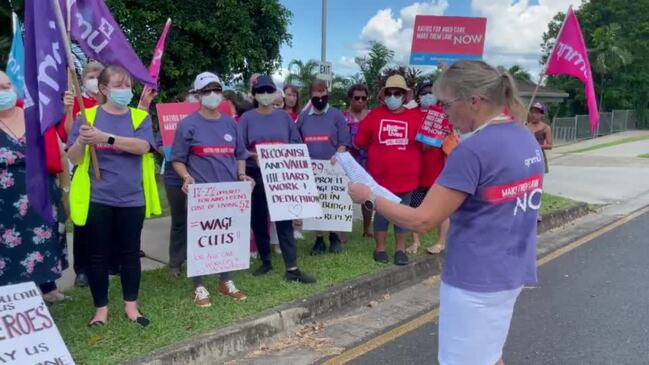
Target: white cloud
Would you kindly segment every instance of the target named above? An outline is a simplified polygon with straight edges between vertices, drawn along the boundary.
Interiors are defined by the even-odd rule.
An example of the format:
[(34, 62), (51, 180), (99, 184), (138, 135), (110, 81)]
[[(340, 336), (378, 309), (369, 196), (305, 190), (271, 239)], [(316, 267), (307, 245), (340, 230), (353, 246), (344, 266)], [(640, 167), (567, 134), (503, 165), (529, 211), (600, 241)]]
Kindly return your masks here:
[(338, 63), (338, 66), (345, 68), (352, 68), (357, 66), (355, 62), (354, 57), (349, 57), (342, 55)]
[(401, 9), (397, 18), (391, 8), (381, 9), (370, 19), (362, 30), (360, 38), (362, 43), (366, 47), (360, 47), (362, 50), (358, 53), (363, 54), (367, 52), (367, 44), (371, 41), (378, 41), (395, 51), (395, 62), (400, 63), (407, 63), (412, 40), (414, 20), (416, 15), (442, 15), (449, 5), (447, 0), (434, 0), (427, 2), (416, 2), (408, 6)]
[(575, 0), (539, 0), (538, 4), (530, 5), (528, 0), (472, 0), (471, 7), (475, 16), (487, 17), (487, 32), (485, 46), (485, 60), (496, 65), (501, 64), (507, 66), (519, 64), (529, 70), (536, 79), (541, 70), (540, 62), (542, 34), (547, 31), (549, 23), (557, 12), (566, 11), (571, 3), (575, 3)]
[(286, 78), (289, 73), (288, 69), (284, 68), (280, 68), (274, 72), (271, 76), (274, 82), (278, 88), (282, 88), (284, 83), (285, 78)]

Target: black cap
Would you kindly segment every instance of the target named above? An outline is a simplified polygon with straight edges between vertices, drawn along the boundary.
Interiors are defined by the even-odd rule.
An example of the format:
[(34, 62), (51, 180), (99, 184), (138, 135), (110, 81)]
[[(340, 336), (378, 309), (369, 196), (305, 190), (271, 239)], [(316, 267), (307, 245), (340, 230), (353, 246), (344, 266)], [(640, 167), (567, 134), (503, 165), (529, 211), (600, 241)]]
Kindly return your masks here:
[(260, 75), (255, 81), (253, 85), (253, 94), (254, 94), (260, 89), (267, 89), (272, 88), (274, 92), (277, 89), (275, 84), (273, 81), (271, 76), (267, 75)]
[(417, 86), (417, 95), (419, 95), (424, 88), (427, 87), (432, 87), (433, 85), (433, 81), (429, 80), (422, 80)]

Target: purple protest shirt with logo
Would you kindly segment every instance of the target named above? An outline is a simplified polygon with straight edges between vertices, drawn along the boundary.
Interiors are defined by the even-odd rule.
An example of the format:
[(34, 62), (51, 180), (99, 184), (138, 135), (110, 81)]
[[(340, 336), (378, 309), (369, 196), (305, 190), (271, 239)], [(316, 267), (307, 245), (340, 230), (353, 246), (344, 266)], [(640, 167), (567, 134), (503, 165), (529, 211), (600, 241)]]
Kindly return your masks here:
[[(238, 129), (245, 146), (249, 152), (256, 153), (255, 146), (258, 144), (290, 144), (303, 143), (295, 124), (288, 113), (282, 110), (275, 110), (270, 114), (260, 114), (255, 108), (243, 114), (239, 120)], [(253, 158), (247, 159), (247, 166), (256, 168), (257, 164)]]
[(350, 131), (344, 116), (339, 110), (329, 106), (323, 113), (311, 112), (302, 113), (298, 119), (297, 127), (300, 132), (304, 142), (308, 148), (310, 157), (313, 159), (326, 160), (331, 159), (337, 151), (338, 147), (342, 145), (348, 147), (352, 145)]
[(480, 292), (493, 292), (514, 289), (537, 281), (536, 266), (536, 244), (537, 222), (541, 201), (544, 167), (543, 155), (538, 144), (531, 133), (521, 124), (516, 121), (490, 125), (459, 144), (451, 154), (441, 175), (436, 184), (466, 193), (467, 198), (451, 218), (451, 225), (442, 279), (446, 284), (466, 290)]
[[(118, 150), (113, 146), (106, 144), (99, 144), (95, 147), (102, 180), (97, 181), (91, 167), (90, 171), (91, 185), (91, 202), (103, 204), (115, 207), (140, 207), (145, 205), (142, 183), (142, 156), (132, 154)], [(155, 144), (150, 116), (146, 118), (137, 129), (133, 131), (133, 124), (130, 111), (120, 115), (111, 114), (98, 107), (96, 118), (93, 126), (106, 133), (114, 135), (117, 140), (121, 137), (136, 138), (146, 141), (154, 148)], [(68, 148), (74, 144), (79, 135), (79, 130), (82, 123), (81, 119), (77, 118), (74, 123), (68, 143)]]
[(171, 152), (171, 161), (184, 163), (187, 167), (188, 173), (199, 183), (206, 183), (238, 181), (237, 161), (247, 159), (247, 152), (233, 119), (223, 114), (216, 120), (207, 119), (197, 111), (185, 118), (178, 124)]

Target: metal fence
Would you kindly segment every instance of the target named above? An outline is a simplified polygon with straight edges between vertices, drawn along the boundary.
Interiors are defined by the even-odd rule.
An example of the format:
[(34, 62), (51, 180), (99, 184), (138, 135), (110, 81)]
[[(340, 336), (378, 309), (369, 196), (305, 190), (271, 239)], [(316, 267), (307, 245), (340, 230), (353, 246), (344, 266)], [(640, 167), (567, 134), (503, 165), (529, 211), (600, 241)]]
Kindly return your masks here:
[(565, 144), (592, 138), (599, 136), (603, 136), (636, 128), (637, 118), (636, 113), (632, 110), (614, 110), (611, 112), (599, 112), (600, 119), (598, 129), (595, 134), (591, 134), (590, 123), (588, 115), (577, 115), (573, 117), (554, 117), (552, 124), (555, 145)]

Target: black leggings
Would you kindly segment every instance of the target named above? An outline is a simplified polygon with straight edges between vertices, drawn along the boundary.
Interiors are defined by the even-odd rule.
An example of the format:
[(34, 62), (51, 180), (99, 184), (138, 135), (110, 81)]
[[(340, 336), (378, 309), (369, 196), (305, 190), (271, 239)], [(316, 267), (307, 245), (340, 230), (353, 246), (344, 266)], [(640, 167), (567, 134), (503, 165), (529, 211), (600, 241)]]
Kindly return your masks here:
[(139, 256), (140, 244), (140, 237), (143, 225), (145, 211), (145, 207), (124, 208), (95, 203), (90, 204), (86, 228), (88, 243), (89, 265), (87, 273), (95, 307), (102, 307), (108, 305), (109, 268), (112, 254), (117, 255), (121, 269), (120, 275), (124, 301), (133, 301), (137, 300), (139, 290), (141, 273), (141, 265)]
[[(256, 168), (247, 167), (247, 175), (255, 180), (255, 186), (252, 193), (252, 209), (251, 223), (256, 243), (261, 259), (264, 264), (271, 264), (270, 256), (271, 252), (270, 247), (270, 241), (268, 221), (269, 215), (266, 196), (260, 170)], [(293, 224), (291, 220), (275, 222), (280, 246), (286, 269), (297, 267), (297, 258), (296, 245), (294, 235)]]

